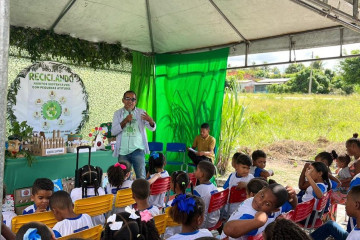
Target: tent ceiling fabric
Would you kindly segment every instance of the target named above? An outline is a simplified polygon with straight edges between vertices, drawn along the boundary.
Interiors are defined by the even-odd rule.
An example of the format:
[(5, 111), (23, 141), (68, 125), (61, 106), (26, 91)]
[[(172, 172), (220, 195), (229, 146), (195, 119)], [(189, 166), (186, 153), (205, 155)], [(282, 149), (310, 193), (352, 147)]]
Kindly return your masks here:
[[(245, 54), (245, 45), (243, 40), (226, 21), (209, 0), (149, 0), (149, 6), (154, 46), (155, 53), (178, 52), (201, 48), (239, 44), (230, 51), (231, 55)], [(324, 17), (289, 0), (213, 0), (214, 3), (239, 32), (250, 42), (250, 53), (274, 51), (289, 48), (289, 37), (285, 35), (338, 26), (339, 24)], [(152, 52), (146, 4), (146, 0), (77, 0), (70, 9), (55, 27), (54, 32), (61, 34), (68, 34), (72, 36), (90, 41), (104, 41), (110, 43), (119, 42), (126, 48), (143, 52)], [(58, 0), (49, 2), (48, 0), (10, 0), (10, 25), (17, 26), (46, 29), (50, 29), (65, 7), (69, 4), (69, 0)], [(339, 43), (339, 28), (302, 35), (297, 35), (297, 40), (296, 48), (328, 45)], [(344, 35), (345, 41), (348, 35), (349, 42), (360, 42), (360, 34), (346, 30)], [(352, 5), (342, 0), (341, 10), (352, 13)], [(329, 0), (328, 4), (336, 4), (340, 0)], [(275, 36), (283, 36), (278, 38), (272, 38)]]

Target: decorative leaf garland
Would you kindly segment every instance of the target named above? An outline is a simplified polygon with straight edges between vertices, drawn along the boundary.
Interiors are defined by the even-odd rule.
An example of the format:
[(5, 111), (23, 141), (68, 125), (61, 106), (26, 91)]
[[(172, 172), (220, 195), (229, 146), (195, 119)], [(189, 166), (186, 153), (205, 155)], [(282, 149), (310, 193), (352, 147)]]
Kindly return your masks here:
[(26, 28), (11, 26), (10, 31), (10, 45), (18, 47), (20, 49), (19, 54), (21, 57), (21, 50), (25, 50), (29, 53), (30, 57), (33, 62), (41, 60), (41, 56), (45, 54), (51, 56), (52, 60), (56, 61), (60, 58), (65, 58), (72, 61), (74, 64), (89, 66), (95, 69), (99, 68), (110, 67), (111, 64), (119, 64), (125, 61), (132, 61), (132, 56), (130, 52), (123, 49), (120, 43), (113, 44), (103, 43), (105, 42), (94, 43), (69, 36), (70, 35), (59, 35), (52, 31), (44, 30), (40, 29)]

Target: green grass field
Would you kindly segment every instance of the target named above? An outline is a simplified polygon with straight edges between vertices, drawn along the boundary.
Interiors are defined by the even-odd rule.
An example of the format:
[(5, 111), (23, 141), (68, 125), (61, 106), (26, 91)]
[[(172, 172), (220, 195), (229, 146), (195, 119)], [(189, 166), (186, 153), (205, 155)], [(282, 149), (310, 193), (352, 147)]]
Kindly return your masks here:
[(237, 139), (237, 145), (253, 148), (260, 148), (280, 140), (285, 140), (289, 139), (299, 141), (314, 142), (320, 138), (325, 138), (331, 142), (342, 142), (351, 137), (354, 132), (360, 132), (360, 95), (343, 96), (333, 95), (290, 95), (268, 94), (242, 94), (240, 100), (247, 108), (245, 114), (247, 121), (246, 126)]

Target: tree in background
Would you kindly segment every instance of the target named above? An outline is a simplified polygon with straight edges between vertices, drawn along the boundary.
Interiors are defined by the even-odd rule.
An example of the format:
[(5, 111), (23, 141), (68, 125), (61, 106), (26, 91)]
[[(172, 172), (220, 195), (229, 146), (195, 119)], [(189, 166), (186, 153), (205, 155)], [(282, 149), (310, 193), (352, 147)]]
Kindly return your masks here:
[(290, 64), (285, 70), (285, 73), (288, 74), (298, 73), (299, 72), (303, 70), (304, 68), (305, 70), (305, 68), (304, 64), (300, 63), (294, 63)]
[[(279, 85), (272, 85), (268, 87), (269, 92), (282, 93), (308, 93), (311, 68), (306, 68), (299, 72), (289, 81), (285, 84)], [(312, 88), (311, 93), (326, 94), (330, 93), (331, 78), (322, 71), (317, 69), (313, 69), (312, 82)]]
[[(360, 83), (360, 59), (359, 57), (355, 57), (353, 58), (347, 58), (341, 61), (340, 64), (340, 73), (342, 74), (344, 82), (347, 84), (354, 84), (359, 85)], [(360, 50), (354, 50), (350, 52), (352, 53), (350, 54), (360, 54)]]

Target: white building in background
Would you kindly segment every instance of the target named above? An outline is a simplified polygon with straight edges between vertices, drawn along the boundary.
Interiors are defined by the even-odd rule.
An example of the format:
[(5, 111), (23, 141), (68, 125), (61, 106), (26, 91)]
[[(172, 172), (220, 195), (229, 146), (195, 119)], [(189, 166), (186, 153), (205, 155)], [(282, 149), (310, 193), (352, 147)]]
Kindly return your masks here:
[(281, 78), (277, 79), (264, 79), (257, 81), (249, 80), (245, 80), (237, 81), (238, 85), (238, 91), (243, 92), (250, 92), (254, 93), (261, 92), (265, 93), (268, 92), (267, 87), (267, 86), (277, 84), (283, 84), (290, 80), (290, 78)]

